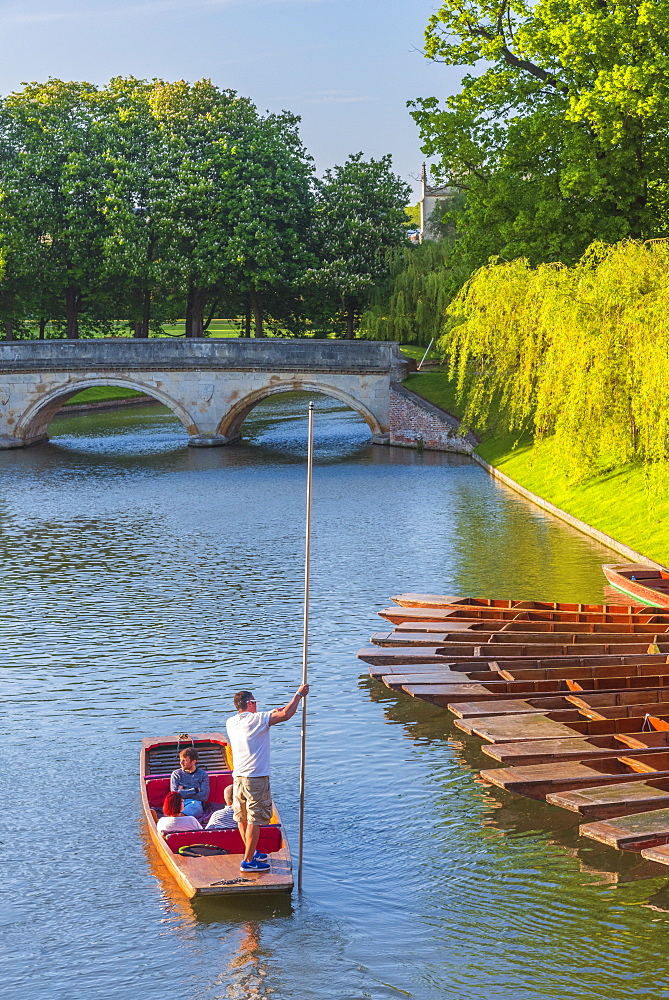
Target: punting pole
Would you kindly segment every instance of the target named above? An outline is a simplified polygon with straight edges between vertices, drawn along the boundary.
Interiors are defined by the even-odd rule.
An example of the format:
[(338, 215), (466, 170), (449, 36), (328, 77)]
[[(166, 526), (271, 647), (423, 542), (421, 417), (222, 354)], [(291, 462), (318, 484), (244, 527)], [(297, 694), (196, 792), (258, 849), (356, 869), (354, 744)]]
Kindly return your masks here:
[[(314, 415), (314, 404), (312, 400), (309, 404), (308, 415), (307, 483), (306, 498), (306, 522), (305, 545), (304, 584), (303, 654), (302, 659), (302, 684), (308, 683), (308, 638), (309, 616), (310, 570), (311, 521), (312, 499), (313, 447)], [(302, 891), (304, 825), (305, 786), (307, 699), (303, 696), (302, 706), (299, 814), (298, 879), (298, 891)]]

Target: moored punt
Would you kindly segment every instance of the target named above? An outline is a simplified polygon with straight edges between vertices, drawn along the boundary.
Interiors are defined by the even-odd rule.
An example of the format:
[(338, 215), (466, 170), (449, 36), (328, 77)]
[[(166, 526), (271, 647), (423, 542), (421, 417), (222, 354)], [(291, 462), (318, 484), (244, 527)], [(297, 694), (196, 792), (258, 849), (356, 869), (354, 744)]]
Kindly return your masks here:
[(574, 737), (559, 739), (528, 739), (516, 742), (489, 744), (482, 747), (483, 753), (506, 766), (516, 766), (556, 762), (572, 760), (583, 761), (589, 758), (637, 754), (643, 752), (661, 751), (666, 753), (669, 749), (669, 734), (665, 732), (643, 732), (640, 728), (638, 732), (586, 737)]
[[(395, 667), (388, 673), (377, 674), (386, 686), (397, 689), (406, 684), (429, 684), (462, 683), (467, 681), (496, 682), (504, 681), (563, 682), (563, 689), (573, 691), (605, 686), (602, 682), (611, 680), (611, 687), (636, 687), (657, 686), (652, 681), (652, 677), (669, 675), (669, 665), (665, 657), (659, 657), (660, 662), (619, 664), (609, 666), (530, 668), (513, 665), (505, 667), (496, 661), (488, 661), (484, 670), (477, 669), (475, 660), (465, 665), (476, 669), (463, 669), (465, 664), (443, 667), (437, 664), (427, 664), (420, 667)], [(628, 679), (625, 683), (616, 684), (615, 679)]]
[(488, 631), (487, 623), (451, 622), (449, 632), (403, 632), (398, 629), (391, 632), (375, 632), (370, 639), (373, 644), (388, 647), (396, 646), (429, 647), (457, 643), (480, 643), (493, 644), (516, 643), (532, 643), (550, 645), (601, 643), (605, 641), (612, 643), (637, 643), (643, 640), (648, 644), (669, 640), (669, 625), (636, 626), (632, 627), (600, 625), (581, 625), (577, 627), (588, 631), (554, 631), (554, 622), (537, 625), (534, 631), (528, 629), (528, 623), (508, 623), (502, 630)]
[(587, 764), (576, 762), (565, 762), (501, 768), (485, 769), (480, 772), (481, 780), (499, 787), (533, 798), (544, 799), (550, 794), (570, 789), (585, 788), (610, 784), (623, 784), (650, 780), (651, 775), (655, 778), (669, 778), (669, 753), (665, 752), (589, 760)]
[[(669, 699), (669, 674), (651, 676), (613, 677), (591, 677), (581, 678), (580, 682), (555, 679), (548, 680), (490, 681), (481, 682), (473, 679), (450, 683), (438, 683), (429, 679), (425, 684), (412, 680), (399, 686), (401, 690), (412, 696), (442, 707), (455, 706), (460, 702), (505, 700), (527, 694), (556, 694), (570, 690), (580, 690), (587, 699), (592, 691), (604, 694), (618, 694), (629, 690), (646, 699), (649, 693), (665, 689)], [(387, 687), (398, 687), (391, 676)]]
[(665, 808), (669, 808), (669, 778), (652, 779), (637, 783), (625, 783), (613, 786), (597, 785), (586, 788), (551, 793), (545, 797), (549, 803), (593, 820), (602, 820)]
[[(492, 642), (479, 645), (470, 645), (466, 642), (426, 647), (408, 645), (391, 648), (376, 646), (363, 647), (356, 655), (362, 661), (373, 665), (423, 663), (445, 663), (472, 659), (491, 660), (527, 658), (534, 659), (550, 656), (579, 656), (586, 651), (591, 655), (624, 655), (633, 656), (651, 653), (669, 653), (669, 644), (649, 644), (646, 638), (640, 642), (613, 643), (613, 642), (584, 644), (547, 644), (540, 641), (521, 643)], [(587, 636), (593, 640), (598, 637)]]
[(455, 620), (478, 620), (529, 621), (630, 623), (635, 622), (646, 623), (666, 621), (667, 616), (661, 609), (650, 608), (643, 612), (625, 612), (624, 609), (611, 612), (552, 610), (526, 610), (486, 607), (419, 608), (391, 607), (378, 612), (379, 616), (396, 625), (414, 622), (428, 622), (436, 626), (443, 622), (446, 629), (448, 622)]
[(607, 717), (603, 714), (610, 709), (631, 708), (634, 715), (661, 714), (658, 706), (669, 706), (669, 688), (649, 688), (640, 690), (622, 690), (589, 692), (532, 698), (489, 701), (456, 702), (447, 706), (452, 713), (460, 718), (465, 718), (469, 716), (539, 714), (547, 711), (576, 709), (589, 718)]
[(611, 622), (545, 621), (529, 620), (525, 619), (506, 621), (502, 619), (492, 619), (481, 621), (462, 618), (445, 622), (415, 621), (403, 622), (395, 626), (392, 634), (399, 636), (425, 634), (426, 638), (430, 636), (448, 636), (451, 632), (522, 633), (526, 634), (530, 633), (626, 634), (650, 635), (665, 634), (669, 631), (669, 615), (658, 615), (651, 621), (640, 622), (636, 621)]
[(556, 602), (464, 597), (414, 593), (405, 593), (390, 598), (398, 605), (403, 607), (452, 608), (472, 607), (477, 608), (494, 608), (526, 610), (546, 610), (607, 613), (653, 613), (657, 607), (653, 604), (649, 605), (642, 602), (628, 604), (587, 604)]
[[(631, 705), (604, 707), (593, 710), (580, 710), (576, 708), (548, 709), (541, 713), (499, 715), (487, 714), (464, 716), (454, 720), (455, 727), (470, 735), (474, 735), (490, 743), (508, 743), (530, 740), (556, 739), (578, 735), (605, 735), (614, 732), (637, 732), (643, 727), (646, 716), (669, 722), (669, 704), (665, 707), (656, 703), (645, 705)], [(591, 723), (586, 730), (581, 727), (584, 722)], [(455, 709), (461, 710), (463, 705), (455, 705)]]
[[(271, 823), (262, 827), (258, 848), (269, 855), (271, 871), (255, 875), (241, 875), (239, 868), (243, 853), (243, 843), (237, 829), (167, 833), (164, 838), (158, 830), (156, 813), (169, 789), (171, 771), (179, 765), (178, 750), (194, 743), (209, 774), (211, 804), (222, 805), (224, 788), (233, 781), (226, 752), (227, 742), (221, 733), (207, 733), (185, 738), (144, 739), (140, 759), (140, 790), (147, 829), (162, 861), (186, 896), (254, 895), (290, 891), (293, 886), (290, 852), (278, 813), (275, 806)], [(189, 848), (193, 851), (200, 847), (226, 852), (207, 856), (183, 856), (178, 850)]]
[(669, 843), (669, 808), (654, 808), (646, 811), (584, 824), (578, 828), (581, 835), (621, 850), (640, 852), (644, 858), (669, 865), (669, 847), (661, 846)]
[(474, 659), (462, 659), (454, 661), (413, 662), (406, 664), (369, 664), (369, 675), (376, 678), (395, 673), (434, 673), (446, 669), (466, 673), (472, 671), (489, 671), (516, 677), (519, 671), (542, 670), (540, 671), (603, 668), (609, 669), (628, 665), (649, 666), (656, 665), (658, 673), (662, 671), (663, 665), (669, 663), (669, 658), (666, 653), (614, 655), (554, 656), (536, 658), (524, 657), (505, 657), (498, 660)]
[(643, 564), (605, 564), (601, 567), (607, 579), (611, 585), (625, 593), (658, 607), (669, 607), (669, 570), (654, 568)]

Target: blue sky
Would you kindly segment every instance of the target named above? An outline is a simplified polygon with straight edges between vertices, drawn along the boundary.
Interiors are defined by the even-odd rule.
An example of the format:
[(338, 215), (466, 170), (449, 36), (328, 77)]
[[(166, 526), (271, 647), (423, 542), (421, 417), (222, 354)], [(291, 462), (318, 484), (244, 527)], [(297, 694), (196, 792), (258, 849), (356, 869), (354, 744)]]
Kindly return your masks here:
[(461, 71), (426, 61), (420, 52), (425, 24), (436, 5), (422, 0), (136, 0), (23, 0), (0, 0), (0, 94), (18, 89), (23, 81), (44, 80), (50, 76), (101, 83), (116, 75), (193, 80), (207, 76), (220, 87), (230, 87), (252, 98), (262, 110), (288, 109), (302, 117), (302, 136), (320, 171), (360, 150), (373, 157), (392, 152), (396, 171), (415, 186), (422, 159), (417, 130), (405, 106), (407, 100), (419, 96), (444, 96), (457, 90)]

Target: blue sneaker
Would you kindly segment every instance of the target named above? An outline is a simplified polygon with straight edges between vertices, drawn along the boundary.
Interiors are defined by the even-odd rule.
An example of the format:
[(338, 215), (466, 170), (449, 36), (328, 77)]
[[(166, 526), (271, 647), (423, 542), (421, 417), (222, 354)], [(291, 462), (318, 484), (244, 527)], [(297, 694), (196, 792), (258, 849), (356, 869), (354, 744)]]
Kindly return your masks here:
[(249, 862), (243, 859), (240, 866), (240, 872), (250, 872), (263, 873), (271, 870), (271, 866), (268, 862), (253, 859), (253, 860)]
[(268, 857), (268, 854), (256, 850), (253, 857), (253, 861), (266, 861)]

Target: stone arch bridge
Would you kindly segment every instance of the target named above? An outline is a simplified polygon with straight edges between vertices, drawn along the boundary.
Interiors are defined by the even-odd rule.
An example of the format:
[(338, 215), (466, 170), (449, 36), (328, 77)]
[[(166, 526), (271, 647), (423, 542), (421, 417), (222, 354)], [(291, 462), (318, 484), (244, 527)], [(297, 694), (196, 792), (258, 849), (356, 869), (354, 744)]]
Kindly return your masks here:
[(345, 402), (367, 422), (376, 443), (389, 442), (391, 385), (400, 381), (414, 364), (401, 355), (397, 344), (388, 342), (280, 339), (140, 340), (122, 339), (0, 342), (0, 448), (17, 448), (47, 440), (48, 424), (64, 403), (85, 388), (114, 385), (137, 390), (164, 404), (181, 420), (194, 447), (223, 445), (239, 439), (244, 418), (262, 400), (275, 393), (302, 390), (325, 394)]

